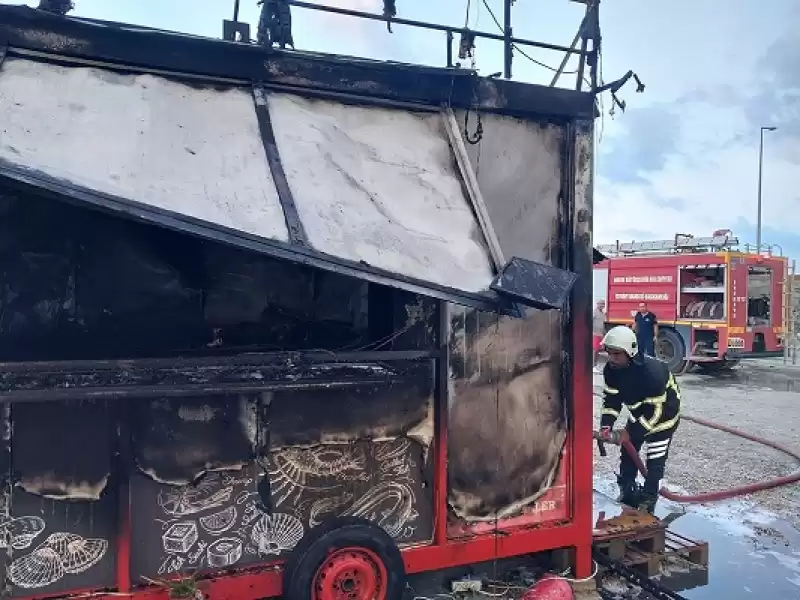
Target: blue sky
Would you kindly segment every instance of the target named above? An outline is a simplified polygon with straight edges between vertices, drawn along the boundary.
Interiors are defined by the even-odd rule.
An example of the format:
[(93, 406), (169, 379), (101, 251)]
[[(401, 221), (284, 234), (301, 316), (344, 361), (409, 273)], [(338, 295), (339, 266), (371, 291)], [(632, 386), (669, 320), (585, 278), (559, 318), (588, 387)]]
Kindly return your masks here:
[[(632, 84), (620, 94), (629, 104), (626, 113), (598, 120), (597, 181), (595, 199), (595, 241), (670, 238), (677, 232), (709, 236), (714, 229), (730, 228), (743, 242), (755, 241), (759, 127), (770, 125), (779, 129), (765, 138), (763, 198), (763, 242), (779, 244), (785, 253), (800, 259), (800, 26), (799, 0), (675, 0), (659, 3), (636, 0), (605, 0), (602, 6), (603, 76), (609, 82), (633, 68), (648, 85), (645, 94), (634, 94)], [(293, 14), (295, 43), (302, 49), (439, 65), (445, 62), (443, 34), (394, 26), (390, 35), (382, 22), (364, 22), (295, 8)], [(230, 18), (234, 0), (77, 0), (74, 15), (117, 20), (217, 37), (221, 34), (222, 18)], [(568, 0), (518, 0), (513, 9), (514, 35), (569, 45), (582, 15), (582, 6)], [(481, 0), (471, 0), (467, 18), (467, 0), (396, 0), (399, 16), (453, 24), (491, 31), (496, 27)], [(475, 65), (484, 74), (502, 70), (502, 50), (498, 43), (478, 42)], [(514, 79), (547, 84), (553, 74), (517, 55), (514, 66)], [(329, 4), (381, 13), (382, 0), (325, 0)], [(259, 11), (254, 0), (243, 0), (240, 16), (255, 28)], [(530, 51), (536, 59), (555, 67), (562, 57), (549, 51)], [(503, 0), (486, 0), (500, 18)], [(606, 113), (611, 102), (605, 97)]]

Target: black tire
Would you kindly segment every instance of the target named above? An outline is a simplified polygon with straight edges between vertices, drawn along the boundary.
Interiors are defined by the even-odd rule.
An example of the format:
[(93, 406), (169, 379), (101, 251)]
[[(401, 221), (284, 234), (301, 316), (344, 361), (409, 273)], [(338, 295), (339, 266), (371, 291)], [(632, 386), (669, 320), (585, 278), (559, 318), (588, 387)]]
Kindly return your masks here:
[(708, 363), (698, 363), (698, 366), (703, 373), (708, 374), (713, 374), (718, 373), (721, 371), (729, 371), (739, 364), (739, 360), (726, 360), (722, 360)]
[[(300, 541), (289, 556), (285, 566), (283, 580), (283, 597), (287, 600), (310, 600), (314, 598), (313, 589), (318, 574), (327, 560), (337, 556), (337, 551), (349, 549), (362, 560), (371, 562), (385, 573), (385, 595), (375, 600), (403, 600), (407, 581), (404, 562), (400, 551), (394, 541), (383, 529), (366, 519), (355, 517), (336, 517), (325, 521), (320, 525), (310, 530)], [(323, 597), (316, 600), (332, 600)]]
[(658, 339), (656, 345), (656, 357), (665, 362), (666, 362), (671, 372), (676, 374), (684, 371), (686, 364), (686, 351), (684, 343), (680, 335), (674, 329), (668, 328), (663, 328), (659, 330)]

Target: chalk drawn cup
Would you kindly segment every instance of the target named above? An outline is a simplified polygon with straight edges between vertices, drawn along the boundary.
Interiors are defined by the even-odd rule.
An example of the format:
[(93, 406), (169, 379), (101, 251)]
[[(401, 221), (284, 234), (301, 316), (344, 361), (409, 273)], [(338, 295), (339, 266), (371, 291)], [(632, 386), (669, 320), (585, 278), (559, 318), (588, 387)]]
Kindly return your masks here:
[(227, 567), (233, 565), (241, 559), (243, 551), (243, 545), (240, 539), (234, 538), (220, 538), (212, 543), (207, 550), (207, 566), (216, 568)]

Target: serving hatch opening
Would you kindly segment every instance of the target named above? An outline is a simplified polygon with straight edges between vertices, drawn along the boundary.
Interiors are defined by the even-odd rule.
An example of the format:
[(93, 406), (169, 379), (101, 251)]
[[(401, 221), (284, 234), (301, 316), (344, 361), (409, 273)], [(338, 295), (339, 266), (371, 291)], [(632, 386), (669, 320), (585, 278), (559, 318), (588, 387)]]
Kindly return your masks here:
[[(560, 308), (575, 278), (567, 272), (513, 257), (506, 265), (498, 264), (486, 243), (493, 235), (467, 192), (470, 164), (458, 158), (442, 112), (346, 104), (246, 86), (189, 84), (150, 74), (130, 74), (92, 67), (68, 67), (41, 61), (8, 57), (0, 74), (0, 110), (4, 115), (4, 138), (0, 150), (0, 177), (113, 213), (291, 261), (475, 308), (514, 313), (510, 306), (518, 301), (535, 307), (532, 276), (544, 276), (550, 288), (548, 308)], [(524, 270), (528, 277), (509, 277)]]

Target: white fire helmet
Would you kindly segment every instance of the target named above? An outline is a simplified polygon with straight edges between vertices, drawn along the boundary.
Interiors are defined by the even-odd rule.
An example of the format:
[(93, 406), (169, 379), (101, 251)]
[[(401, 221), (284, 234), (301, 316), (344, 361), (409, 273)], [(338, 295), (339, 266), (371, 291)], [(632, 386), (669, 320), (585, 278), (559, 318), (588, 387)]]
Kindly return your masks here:
[(634, 332), (627, 326), (615, 326), (608, 331), (603, 338), (601, 344), (606, 348), (625, 352), (629, 357), (633, 358), (638, 352), (636, 336)]

